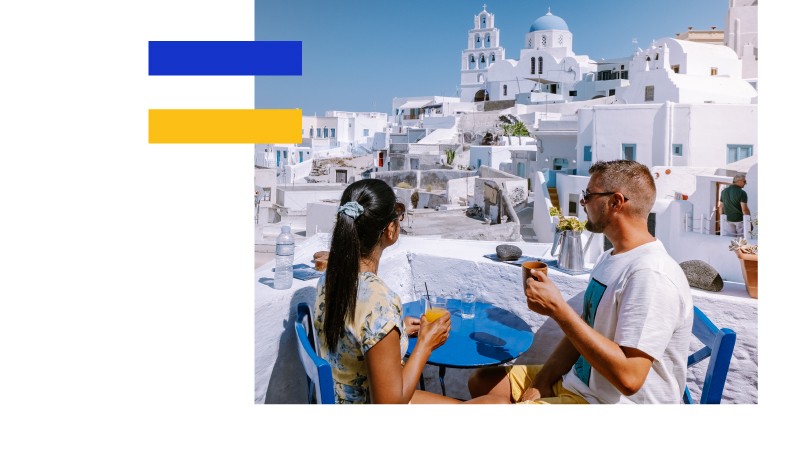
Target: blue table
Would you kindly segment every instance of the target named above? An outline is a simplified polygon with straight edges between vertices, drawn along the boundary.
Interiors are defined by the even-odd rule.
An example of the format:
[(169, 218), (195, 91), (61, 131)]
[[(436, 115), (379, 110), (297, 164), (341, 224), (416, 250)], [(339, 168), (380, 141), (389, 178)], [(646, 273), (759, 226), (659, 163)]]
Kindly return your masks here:
[[(473, 368), (498, 365), (516, 358), (531, 347), (534, 339), (534, 334), (527, 323), (516, 315), (506, 310), (484, 302), (476, 302), (476, 313), (474, 319), (463, 319), (460, 314), (461, 307), (459, 299), (448, 299), (447, 307), (451, 314), (451, 332), (446, 342), (431, 353), (427, 363), (439, 366), (439, 378), (443, 394), (445, 395), (444, 378), (446, 368)], [(403, 316), (419, 317), (423, 312), (423, 306), (420, 300), (403, 304)], [(416, 344), (416, 337), (409, 337), (409, 344), (406, 356), (410, 355)], [(424, 382), (421, 377), (420, 388), (424, 390)]]

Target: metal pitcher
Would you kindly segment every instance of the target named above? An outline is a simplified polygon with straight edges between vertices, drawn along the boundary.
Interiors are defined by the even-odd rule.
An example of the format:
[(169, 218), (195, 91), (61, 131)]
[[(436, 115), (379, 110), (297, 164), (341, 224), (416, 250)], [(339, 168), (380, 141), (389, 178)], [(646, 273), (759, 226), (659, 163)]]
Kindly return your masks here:
[(565, 230), (556, 232), (550, 254), (557, 258), (558, 267), (569, 272), (582, 272), (584, 269), (584, 254), (588, 248), (594, 233), (590, 233), (585, 246), (581, 247), (581, 231)]

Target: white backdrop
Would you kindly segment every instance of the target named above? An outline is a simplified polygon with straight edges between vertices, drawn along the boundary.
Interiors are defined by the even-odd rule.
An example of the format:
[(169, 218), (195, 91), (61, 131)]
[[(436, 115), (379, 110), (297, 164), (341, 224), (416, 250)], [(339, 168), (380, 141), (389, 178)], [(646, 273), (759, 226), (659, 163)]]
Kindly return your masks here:
[[(778, 194), (784, 168), (797, 168), (797, 152), (791, 151), (792, 115), (772, 113), (775, 102), (761, 109), (759, 143), (763, 170), (770, 173), (761, 184), (761, 211), (766, 271), (762, 269), (759, 406), (708, 409), (632, 408), (535, 409), (522, 407), (434, 408), (322, 408), (253, 405), (253, 336), (252, 145), (147, 145), (148, 108), (253, 108), (253, 77), (197, 77), (151, 78), (147, 76), (147, 43), (151, 40), (253, 40), (253, 0), (167, 0), (131, 2), (79, 1), (4, 2), (0, 8), (0, 36), (4, 45), (0, 85), (4, 115), (0, 135), (3, 158), (0, 167), (0, 306), (0, 407), (4, 418), (0, 446), (7, 448), (265, 448), (304, 437), (352, 449), (354, 432), (392, 439), (392, 447), (432, 444), (425, 423), (437, 419), (447, 431), (440, 438), (469, 448), (512, 441), (532, 446), (572, 440), (564, 431), (578, 429), (598, 447), (619, 446), (620, 436), (605, 440), (613, 422), (633, 421), (641, 433), (660, 433), (668, 426), (697, 443), (710, 438), (702, 425), (717, 421), (732, 430), (775, 429), (773, 437), (792, 428), (776, 406), (791, 397), (796, 361), (784, 347), (790, 344), (782, 332), (798, 314), (796, 296), (788, 293), (789, 266), (777, 255), (788, 234), (776, 232), (781, 199)], [(782, 58), (776, 30), (786, 29), (793, 14), (781, 14), (788, 23), (775, 26), (779, 13), (762, 5), (762, 99), (781, 99), (792, 71), (769, 70)], [(730, 433), (728, 438), (752, 448), (761, 433)]]

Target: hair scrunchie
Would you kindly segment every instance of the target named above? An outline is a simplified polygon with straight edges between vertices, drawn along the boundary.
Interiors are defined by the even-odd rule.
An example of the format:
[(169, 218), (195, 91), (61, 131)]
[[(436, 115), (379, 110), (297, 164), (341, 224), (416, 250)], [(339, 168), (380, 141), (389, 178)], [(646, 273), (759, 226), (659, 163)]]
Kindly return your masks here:
[(350, 217), (354, 220), (358, 218), (364, 211), (364, 207), (355, 201), (349, 201), (343, 205), (338, 208), (338, 214), (344, 214)]

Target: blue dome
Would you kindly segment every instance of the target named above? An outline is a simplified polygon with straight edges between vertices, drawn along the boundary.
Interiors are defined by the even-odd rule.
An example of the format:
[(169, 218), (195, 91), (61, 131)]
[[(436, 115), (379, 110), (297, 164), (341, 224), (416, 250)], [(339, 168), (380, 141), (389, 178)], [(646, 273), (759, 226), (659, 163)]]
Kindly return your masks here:
[(569, 31), (568, 27), (565, 21), (561, 18), (557, 16), (553, 15), (548, 11), (547, 14), (535, 20), (531, 26), (529, 31), (531, 32), (547, 30), (564, 30)]

